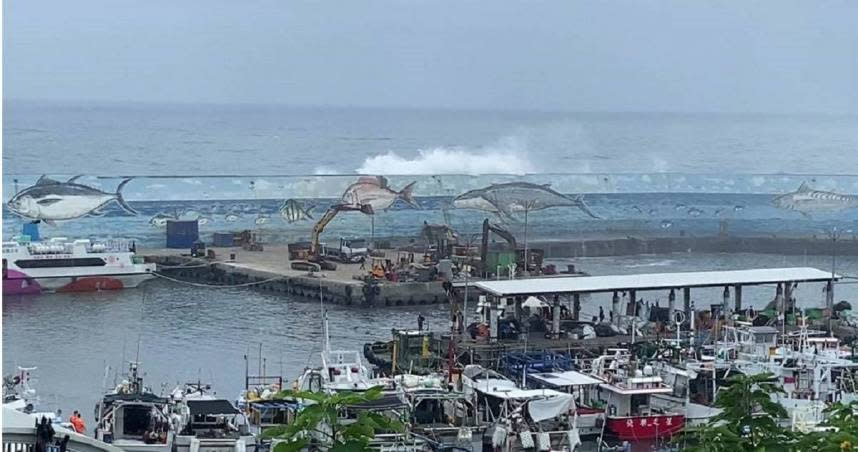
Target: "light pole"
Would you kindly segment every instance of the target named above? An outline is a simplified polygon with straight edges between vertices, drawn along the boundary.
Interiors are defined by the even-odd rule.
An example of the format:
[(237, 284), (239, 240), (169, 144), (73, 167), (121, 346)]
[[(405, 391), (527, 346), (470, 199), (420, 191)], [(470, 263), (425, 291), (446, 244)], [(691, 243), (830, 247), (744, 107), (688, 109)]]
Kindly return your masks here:
[(529, 211), (534, 205), (536, 201), (531, 200), (524, 202), (524, 211), (525, 215), (524, 228), (524, 271), (527, 275), (529, 271), (528, 250), (528, 217)]
[[(469, 263), (466, 263), (467, 268), (465, 272), (465, 283), (464, 294), (463, 311), (464, 309), (463, 318), (463, 323), (466, 324), (462, 326), (467, 328), (468, 322), (468, 293), (469, 285), (470, 267), (471, 267)], [(479, 234), (470, 234), (467, 239), (468, 256), (470, 256), (470, 251), (472, 246)], [(485, 264), (481, 262), (481, 265)]]
[(842, 232), (851, 233), (851, 230), (840, 231), (835, 225), (831, 230), (827, 232), (828, 237), (832, 239), (832, 261), (831, 278), (827, 290), (827, 296), (826, 296), (828, 315), (828, 325), (829, 333), (833, 335), (832, 324), (834, 297), (834, 285), (836, 274), (836, 244), (842, 233)]

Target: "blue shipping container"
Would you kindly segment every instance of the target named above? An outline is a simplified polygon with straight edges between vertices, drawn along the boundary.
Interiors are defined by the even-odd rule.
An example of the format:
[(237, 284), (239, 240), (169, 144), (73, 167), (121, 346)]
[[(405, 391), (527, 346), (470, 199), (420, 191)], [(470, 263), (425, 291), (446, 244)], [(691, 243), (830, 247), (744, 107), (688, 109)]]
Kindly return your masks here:
[(184, 248), (189, 249), (199, 238), (198, 222), (194, 220), (188, 221), (168, 220), (166, 231), (166, 244), (167, 248)]
[(213, 236), (212, 246), (219, 247), (233, 247), (233, 240), (234, 234), (230, 232), (229, 233), (215, 232)]
[(29, 236), (31, 241), (36, 242), (40, 241), (39, 226), (37, 223), (23, 223), (22, 234), (28, 236)]

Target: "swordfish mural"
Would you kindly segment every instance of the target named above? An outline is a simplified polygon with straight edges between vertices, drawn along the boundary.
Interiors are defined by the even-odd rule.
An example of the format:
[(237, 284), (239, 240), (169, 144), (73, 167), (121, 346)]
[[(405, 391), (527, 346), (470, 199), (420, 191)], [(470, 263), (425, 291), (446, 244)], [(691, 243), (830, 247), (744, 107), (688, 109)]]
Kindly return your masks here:
[(716, 235), (726, 227), (731, 235), (776, 235), (805, 236), (822, 234), (834, 227), (858, 231), (858, 176), (712, 175), (655, 173), (647, 174), (609, 174), (377, 176), (373, 175), (309, 176), (178, 177), (70, 175), (5, 175), (3, 235), (8, 239), (21, 233), (23, 223), (40, 222), (42, 235), (75, 238), (132, 238), (145, 246), (164, 247), (166, 224), (172, 220), (197, 221), (202, 239), (209, 242), (212, 232), (260, 230), (271, 244), (305, 240), (324, 213), (333, 206), (349, 206), (358, 211), (336, 216), (324, 231), (332, 237), (411, 237), (419, 241), (424, 224), (445, 225), (462, 238), (479, 233), (484, 219), (502, 222), (513, 234), (522, 234), (524, 213), (528, 215), (528, 233), (532, 240), (614, 235), (657, 236)]

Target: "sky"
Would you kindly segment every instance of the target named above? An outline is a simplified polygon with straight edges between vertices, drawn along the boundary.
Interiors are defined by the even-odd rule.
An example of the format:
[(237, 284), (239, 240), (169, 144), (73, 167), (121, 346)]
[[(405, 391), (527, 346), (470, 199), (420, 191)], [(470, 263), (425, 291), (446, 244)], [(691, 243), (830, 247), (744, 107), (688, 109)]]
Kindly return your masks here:
[(379, 107), (615, 111), (746, 112), (858, 114), (858, 2), (818, 0), (592, 0), (424, 0), (272, 1), (166, 0), (8, 0), (4, 2), (4, 98), (13, 99), (125, 102), (240, 103)]

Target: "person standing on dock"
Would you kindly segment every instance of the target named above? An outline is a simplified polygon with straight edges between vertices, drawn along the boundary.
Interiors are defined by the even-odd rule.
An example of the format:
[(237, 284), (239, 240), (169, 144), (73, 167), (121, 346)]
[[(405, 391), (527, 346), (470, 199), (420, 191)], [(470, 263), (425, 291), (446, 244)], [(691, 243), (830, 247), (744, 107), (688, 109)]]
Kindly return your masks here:
[(599, 323), (604, 323), (605, 316), (604, 313), (603, 307), (600, 307), (599, 310)]
[(425, 319), (425, 317), (421, 314), (419, 314), (417, 320), (418, 326), (418, 330), (421, 331), (423, 330), (423, 326)]

